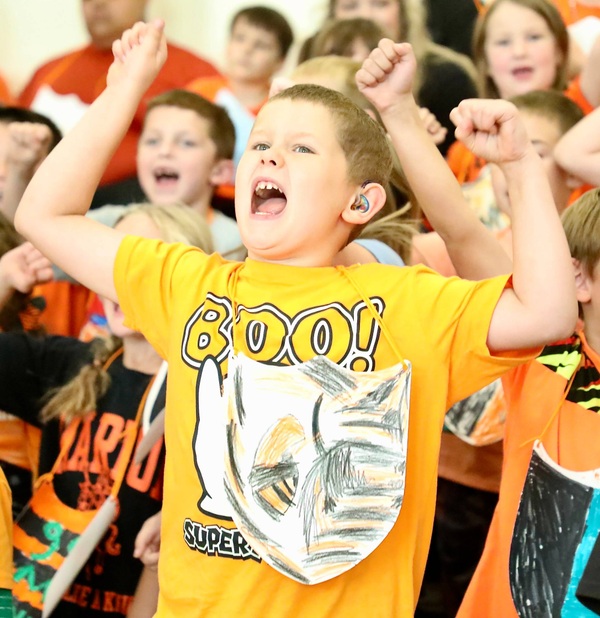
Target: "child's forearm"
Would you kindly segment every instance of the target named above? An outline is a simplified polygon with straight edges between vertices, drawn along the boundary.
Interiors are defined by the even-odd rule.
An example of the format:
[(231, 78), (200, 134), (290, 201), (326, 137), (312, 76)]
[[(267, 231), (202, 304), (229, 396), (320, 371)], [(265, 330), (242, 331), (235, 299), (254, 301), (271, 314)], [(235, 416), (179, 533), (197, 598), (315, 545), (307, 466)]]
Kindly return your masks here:
[(460, 187), (450, 169), (420, 122), (417, 105), (411, 95), (405, 95), (394, 108), (382, 112), (382, 117), (407, 178), (416, 197), (431, 224), (445, 241), (451, 259), (459, 275), (466, 278), (478, 279), (511, 272), (511, 261), (491, 232), (487, 230), (467, 204)]
[[(574, 323), (577, 317), (573, 269), (569, 249), (541, 160), (531, 147), (522, 159), (501, 165), (506, 178), (512, 213), (513, 257), (513, 289), (520, 302), (534, 314), (537, 326), (550, 338), (560, 338), (565, 336), (565, 324)], [(551, 308), (548, 312), (540, 311), (543, 307)]]
[(572, 128), (564, 134), (554, 148), (554, 155), (559, 166), (569, 173), (586, 182), (595, 186), (600, 185), (600, 108), (598, 108), (581, 120)]
[(8, 164), (1, 209), (2, 214), (12, 223), (14, 220), (15, 214), (20, 201), (33, 175), (33, 170), (16, 170)]

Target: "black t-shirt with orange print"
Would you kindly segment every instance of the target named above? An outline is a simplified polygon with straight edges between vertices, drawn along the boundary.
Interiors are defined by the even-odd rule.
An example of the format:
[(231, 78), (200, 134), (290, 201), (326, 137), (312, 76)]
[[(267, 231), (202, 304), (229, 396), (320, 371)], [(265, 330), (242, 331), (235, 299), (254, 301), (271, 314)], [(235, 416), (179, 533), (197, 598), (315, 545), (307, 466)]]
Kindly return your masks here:
[[(132, 556), (135, 537), (143, 522), (160, 509), (162, 497), (162, 478), (164, 451), (161, 438), (141, 465), (130, 463), (118, 495), (119, 507), (117, 517), (55, 611), (56, 616), (86, 616), (126, 615), (141, 572), (142, 564)], [(61, 501), (70, 507), (85, 510), (98, 508), (110, 492), (114, 478), (114, 469), (123, 445), (123, 431), (129, 423), (134, 423), (140, 402), (150, 383), (151, 376), (123, 367), (122, 357), (117, 357), (108, 369), (111, 381), (109, 391), (98, 402), (97, 411), (88, 413), (79, 424), (72, 443), (54, 476), (54, 488)], [(89, 344), (71, 338), (57, 337), (36, 338), (25, 334), (0, 334), (0, 383), (7, 386), (0, 389), (0, 407), (29, 422), (39, 424), (38, 416), (42, 397), (49, 389), (63, 384), (76, 374), (82, 364), (90, 361)], [(50, 471), (60, 452), (60, 437), (64, 428), (61, 422), (55, 421), (43, 426), (40, 459), (40, 474)], [(155, 410), (164, 407), (164, 391), (155, 402)]]

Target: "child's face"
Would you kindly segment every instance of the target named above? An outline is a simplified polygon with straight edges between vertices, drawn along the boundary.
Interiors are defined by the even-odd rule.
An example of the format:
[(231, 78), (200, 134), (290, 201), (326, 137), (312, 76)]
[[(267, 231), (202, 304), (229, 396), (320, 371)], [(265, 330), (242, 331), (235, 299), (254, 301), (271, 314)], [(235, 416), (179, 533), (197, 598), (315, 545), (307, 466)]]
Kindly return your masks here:
[(498, 7), (488, 22), (484, 49), (489, 75), (494, 82), (502, 98), (508, 98), (535, 90), (546, 90), (551, 88), (556, 78), (557, 67), (562, 59), (554, 36), (545, 20), (534, 10), (507, 2)]
[[(554, 156), (554, 148), (562, 135), (561, 129), (557, 122), (546, 117), (537, 115), (533, 112), (521, 111), (520, 114), (531, 142), (541, 159), (547, 176), (558, 212), (562, 213), (567, 206), (573, 187), (570, 183), (568, 174), (557, 165)], [(510, 216), (510, 207), (505, 177), (498, 166), (492, 165), (492, 183), (497, 204), (501, 210)]]
[[(159, 229), (153, 221), (146, 215), (140, 212), (137, 212), (125, 217), (115, 225), (115, 228), (124, 233), (152, 239), (160, 239), (162, 235)], [(109, 329), (112, 334), (120, 338), (144, 338), (141, 334), (124, 325), (124, 315), (119, 304), (100, 296)]]
[(341, 213), (347, 205), (353, 201), (357, 188), (348, 178), (346, 158), (335, 133), (333, 115), (324, 107), (314, 103), (281, 99), (269, 103), (263, 107), (257, 118), (245, 151), (238, 166), (235, 187), (236, 217), (244, 243), (251, 258), (267, 261), (293, 261), (306, 264), (301, 259), (335, 243)]
[(269, 84), (274, 74), (281, 68), (283, 60), (277, 38), (275, 34), (252, 24), (245, 17), (240, 17), (234, 24), (226, 50), (227, 64), (227, 72), (230, 78), (246, 82), (262, 84)]
[(400, 36), (400, 2), (403, 0), (335, 0), (333, 6), (333, 16), (337, 19), (348, 19), (361, 17), (366, 19), (370, 19), (386, 32), (392, 39), (399, 40)]
[(212, 195), (211, 177), (217, 163), (217, 151), (216, 146), (209, 133), (209, 122), (194, 111), (173, 106), (158, 106), (150, 110), (146, 116), (143, 131), (138, 141), (137, 162), (138, 177), (143, 190), (150, 201), (157, 204), (170, 204), (176, 202), (181, 202), (191, 206), (199, 206), (209, 202)]
[(101, 48), (110, 48), (114, 40), (120, 37), (124, 30), (131, 27), (134, 23), (143, 19), (147, 0), (82, 0), (83, 14), (86, 26), (94, 44)]

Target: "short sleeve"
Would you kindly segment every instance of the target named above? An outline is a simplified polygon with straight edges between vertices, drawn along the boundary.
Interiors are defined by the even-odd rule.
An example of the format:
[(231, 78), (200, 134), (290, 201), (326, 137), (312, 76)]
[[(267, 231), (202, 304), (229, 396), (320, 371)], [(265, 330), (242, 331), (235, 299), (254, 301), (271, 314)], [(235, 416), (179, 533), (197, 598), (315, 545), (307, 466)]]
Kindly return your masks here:
[(538, 347), (527, 349), (498, 352), (491, 352), (488, 347), (487, 340), (492, 317), (498, 302), (505, 289), (513, 287), (511, 277), (507, 275), (477, 282), (464, 282), (472, 285), (471, 290), (457, 307), (456, 322), (453, 333), (450, 374), (449, 406), (492, 382), (514, 367), (520, 365), (537, 356), (542, 349)]
[(408, 333), (402, 323), (394, 325), (400, 332), (400, 337), (410, 338), (413, 357), (406, 357), (424, 372), (425, 382), (444, 392), (446, 409), (489, 384), (513, 367), (522, 363), (539, 353), (539, 348), (532, 350), (522, 350), (494, 353), (488, 348), (487, 339), (493, 314), (504, 290), (512, 286), (509, 274), (476, 282), (456, 277), (443, 277), (426, 267), (413, 266), (413, 283), (409, 282), (412, 302), (403, 320), (405, 326), (408, 322), (412, 325)]
[[(198, 249), (179, 243), (169, 243), (132, 236), (126, 236), (122, 242), (117, 253), (113, 275), (118, 298), (126, 319), (124, 324), (144, 335), (162, 358), (166, 359), (169, 335), (175, 304), (184, 300), (183, 293), (192, 287), (200, 287), (209, 262), (208, 256)], [(180, 295), (175, 299), (175, 289)]]

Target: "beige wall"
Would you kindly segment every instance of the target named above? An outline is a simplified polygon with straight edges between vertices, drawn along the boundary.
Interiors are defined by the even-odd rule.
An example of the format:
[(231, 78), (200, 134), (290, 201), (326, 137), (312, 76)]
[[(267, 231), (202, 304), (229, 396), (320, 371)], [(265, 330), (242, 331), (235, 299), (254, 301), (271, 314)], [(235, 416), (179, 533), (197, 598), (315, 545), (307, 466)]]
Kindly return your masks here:
[[(0, 70), (15, 94), (24, 85), (35, 68), (45, 61), (83, 44), (87, 41), (86, 33), (80, 14), (80, 0), (0, 0)], [(327, 0), (149, 0), (149, 17), (161, 17), (165, 19), (167, 35), (172, 41), (188, 48), (211, 60), (215, 65), (220, 66), (230, 18), (235, 11), (244, 6), (262, 4), (280, 10), (291, 23), (297, 40), (301, 41), (318, 27), (325, 15)], [(297, 45), (290, 54), (288, 69), (294, 61)]]

